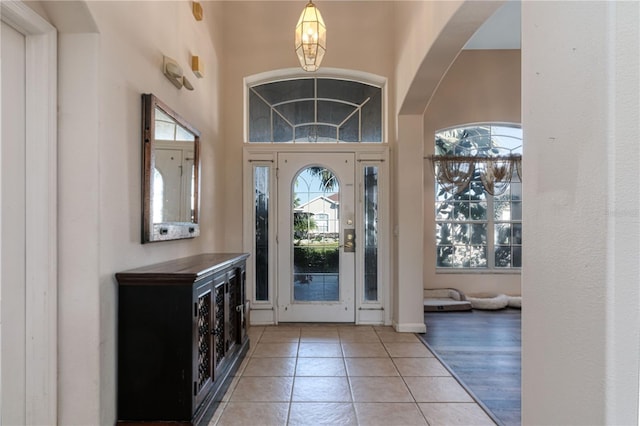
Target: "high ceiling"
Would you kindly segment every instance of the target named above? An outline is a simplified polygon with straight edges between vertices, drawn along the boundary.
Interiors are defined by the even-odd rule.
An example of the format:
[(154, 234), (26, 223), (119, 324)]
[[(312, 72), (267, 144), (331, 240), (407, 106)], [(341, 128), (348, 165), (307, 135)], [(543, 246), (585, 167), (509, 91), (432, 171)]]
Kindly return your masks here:
[(481, 26), (467, 43), (463, 49), (521, 49), (521, 4), (520, 0), (509, 0), (502, 6)]

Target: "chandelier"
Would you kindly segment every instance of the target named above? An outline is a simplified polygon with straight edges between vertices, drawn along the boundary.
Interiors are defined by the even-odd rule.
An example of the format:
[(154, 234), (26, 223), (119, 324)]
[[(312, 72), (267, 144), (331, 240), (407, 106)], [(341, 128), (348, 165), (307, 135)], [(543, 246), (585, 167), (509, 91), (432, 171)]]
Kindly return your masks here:
[(322, 17), (319, 10), (310, 0), (303, 10), (295, 30), (295, 49), (302, 68), (306, 71), (312, 72), (318, 69), (326, 51), (326, 28)]

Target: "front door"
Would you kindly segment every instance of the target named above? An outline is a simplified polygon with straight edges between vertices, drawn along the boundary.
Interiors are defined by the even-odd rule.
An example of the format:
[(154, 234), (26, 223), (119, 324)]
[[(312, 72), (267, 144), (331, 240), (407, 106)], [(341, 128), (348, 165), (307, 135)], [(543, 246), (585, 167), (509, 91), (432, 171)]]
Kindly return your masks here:
[(356, 240), (355, 235), (354, 180), (355, 174), (354, 153), (279, 153), (278, 158), (278, 273), (278, 321), (283, 322), (354, 322), (355, 264)]

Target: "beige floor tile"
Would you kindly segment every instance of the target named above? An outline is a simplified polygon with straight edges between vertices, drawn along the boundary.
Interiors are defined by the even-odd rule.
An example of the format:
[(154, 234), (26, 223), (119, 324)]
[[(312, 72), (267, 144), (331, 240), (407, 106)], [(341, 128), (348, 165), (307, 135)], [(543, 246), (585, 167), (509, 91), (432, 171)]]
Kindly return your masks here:
[(415, 403), (354, 403), (359, 424), (369, 426), (410, 425), (428, 425), (424, 417)]
[(345, 357), (389, 357), (389, 355), (382, 343), (378, 342), (343, 342), (342, 346)]
[(450, 374), (445, 367), (441, 364), (439, 360), (435, 358), (392, 358), (395, 365), (402, 376), (450, 376)]
[(342, 351), (341, 347), (339, 343), (330, 343), (308, 342), (301, 342), (299, 347), (298, 356), (301, 357), (342, 357)]
[(237, 426), (260, 425), (278, 426), (287, 424), (287, 417), (290, 403), (241, 402), (230, 402), (224, 408), (216, 426)]
[(339, 343), (339, 336), (337, 328), (329, 329), (306, 329), (302, 328), (301, 331), (300, 342), (316, 342), (335, 343)]
[(432, 426), (470, 426), (491, 425), (495, 424), (477, 404), (473, 403), (420, 403), (419, 406), (428, 422)]
[(350, 384), (355, 402), (414, 402), (413, 398), (401, 377), (350, 377)]
[(344, 331), (339, 333), (341, 342), (362, 342), (369, 343), (380, 342), (378, 335), (372, 330), (367, 331)]
[(246, 377), (257, 376), (293, 376), (295, 371), (296, 363), (296, 358), (291, 357), (287, 358), (282, 357), (271, 357), (257, 358), (255, 357), (250, 359), (243, 372), (242, 375)]
[(295, 376), (346, 376), (346, 372), (343, 358), (334, 358), (330, 357), (316, 358), (308, 358), (300, 357), (297, 361), (295, 372)]
[(390, 358), (345, 358), (344, 361), (346, 365), (348, 375), (353, 377), (358, 376), (397, 376), (399, 375), (397, 370)]
[(378, 332), (378, 335), (381, 341), (386, 343), (389, 342), (418, 343), (421, 343), (419, 339), (412, 333), (404, 333), (384, 331), (385, 332)]
[(453, 377), (403, 377), (406, 383), (417, 402), (473, 402), (471, 397)]
[(400, 342), (396, 343), (390, 342), (392, 343), (384, 343), (384, 345), (391, 357), (433, 357), (433, 354), (421, 343), (406, 343)]
[(259, 342), (262, 343), (271, 343), (294, 342), (298, 342), (300, 338), (300, 334), (299, 330), (291, 330), (287, 331), (281, 331), (277, 332), (273, 331), (267, 332), (262, 333)]
[(293, 377), (241, 377), (231, 395), (230, 402), (237, 402), (242, 401), (247, 402), (289, 402), (291, 397), (291, 393), (293, 382)]
[(293, 391), (292, 402), (350, 402), (352, 400), (348, 382), (346, 377), (296, 377), (294, 382)]
[(254, 351), (251, 357), (296, 357), (298, 349), (298, 343), (263, 343), (259, 342), (256, 346)]
[(306, 425), (311, 426), (323, 424), (326, 425), (341, 425), (339, 426), (358, 425), (357, 421), (355, 411), (352, 403), (325, 403), (303, 402), (292, 402), (291, 406), (288, 425), (293, 426), (301, 426)]

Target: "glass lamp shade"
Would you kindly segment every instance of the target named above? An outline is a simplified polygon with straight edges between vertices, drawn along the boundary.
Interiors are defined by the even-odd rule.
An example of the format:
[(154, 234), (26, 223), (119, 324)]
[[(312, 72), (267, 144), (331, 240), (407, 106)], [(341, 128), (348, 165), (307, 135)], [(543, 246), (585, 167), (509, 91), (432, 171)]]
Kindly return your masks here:
[(326, 51), (326, 28), (320, 12), (314, 4), (310, 1), (303, 10), (295, 30), (295, 49), (302, 68), (306, 71), (314, 72), (318, 69)]

